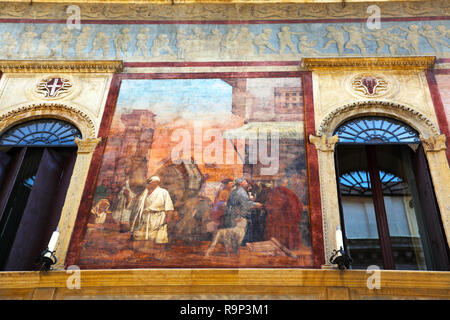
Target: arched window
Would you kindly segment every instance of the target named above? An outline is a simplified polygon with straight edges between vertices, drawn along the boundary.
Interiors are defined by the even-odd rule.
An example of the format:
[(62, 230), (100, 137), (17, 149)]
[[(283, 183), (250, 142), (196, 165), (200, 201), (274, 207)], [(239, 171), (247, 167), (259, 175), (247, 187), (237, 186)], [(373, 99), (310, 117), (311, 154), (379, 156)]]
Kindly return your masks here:
[(335, 132), (339, 137), (339, 143), (360, 143), (364, 144), (395, 143), (420, 143), (418, 132), (399, 121), (383, 117), (362, 117), (360, 118), (350, 120), (341, 125)]
[(370, 265), (376, 265), (386, 269), (448, 270), (448, 251), (430, 177), (428, 173), (426, 161), (417, 131), (400, 121), (384, 117), (376, 117), (372, 116), (353, 119), (345, 122), (334, 131), (340, 137), (336, 150), (336, 160), (342, 228), (345, 235), (345, 245), (353, 260), (353, 268), (366, 268)]
[(81, 138), (81, 133), (73, 124), (57, 119), (39, 119), (22, 123), (11, 128), (0, 136), (0, 270), (32, 270), (36, 259), (46, 247), (50, 238), (58, 223), (76, 157), (76, 149), (75, 138)]
[(76, 138), (81, 138), (81, 132), (73, 125), (64, 121), (55, 119), (38, 119), (20, 124), (13, 127), (3, 134), (0, 138), (0, 146), (75, 146), (74, 139)]

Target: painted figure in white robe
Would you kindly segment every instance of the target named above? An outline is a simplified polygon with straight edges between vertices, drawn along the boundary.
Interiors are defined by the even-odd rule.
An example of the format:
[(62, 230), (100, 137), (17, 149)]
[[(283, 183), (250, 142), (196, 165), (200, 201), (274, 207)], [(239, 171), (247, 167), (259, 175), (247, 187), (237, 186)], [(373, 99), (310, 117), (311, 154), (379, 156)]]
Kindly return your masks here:
[(156, 175), (147, 181), (147, 187), (140, 195), (131, 214), (131, 229), (133, 240), (150, 240), (158, 244), (168, 244), (168, 238), (166, 217), (174, 210), (173, 204), (169, 192), (165, 189), (159, 187), (160, 179)]

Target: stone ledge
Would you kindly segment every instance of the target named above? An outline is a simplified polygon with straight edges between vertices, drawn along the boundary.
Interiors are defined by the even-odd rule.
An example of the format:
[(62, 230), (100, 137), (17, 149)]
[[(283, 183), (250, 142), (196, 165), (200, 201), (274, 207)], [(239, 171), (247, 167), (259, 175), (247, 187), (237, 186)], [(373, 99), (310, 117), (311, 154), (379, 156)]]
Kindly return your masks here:
[(308, 269), (134, 269), (118, 270), (110, 269), (108, 270), (80, 270), (80, 289), (69, 289), (66, 284), (74, 272), (54, 271), (48, 273), (30, 272), (0, 272), (0, 298), (45, 299), (75, 299), (110, 298), (183, 299), (197, 298), (216, 299), (261, 299), (265, 298), (298, 299), (390, 299), (394, 298), (409, 299), (421, 298), (430, 299), (450, 299), (450, 272), (402, 271), (380, 271), (380, 290), (371, 290), (367, 288), (367, 280), (372, 275), (363, 270), (348, 270), (344, 271), (334, 270)]
[(359, 70), (364, 69), (406, 70), (418, 70), (433, 69), (436, 58), (433, 56), (415, 56), (413, 57), (361, 57), (325, 58), (306, 58), (302, 59), (302, 67), (307, 70), (314, 71), (328, 70), (357, 69)]
[(0, 60), (0, 72), (7, 73), (40, 73), (59, 72), (82, 73), (115, 73), (123, 71), (123, 62), (119, 60), (62, 60), (58, 61), (52, 60)]

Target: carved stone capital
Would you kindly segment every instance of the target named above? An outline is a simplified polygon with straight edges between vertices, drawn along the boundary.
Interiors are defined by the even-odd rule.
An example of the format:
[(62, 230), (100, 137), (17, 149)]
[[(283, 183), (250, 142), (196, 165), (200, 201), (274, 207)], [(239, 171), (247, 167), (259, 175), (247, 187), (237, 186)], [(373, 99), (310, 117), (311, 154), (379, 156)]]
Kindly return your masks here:
[(310, 143), (314, 144), (317, 150), (328, 152), (330, 151), (334, 151), (335, 145), (338, 141), (339, 137), (337, 135), (330, 137), (328, 137), (324, 135), (318, 136), (310, 135), (309, 138)]
[(437, 136), (432, 136), (426, 139), (422, 137), (420, 137), (425, 152), (435, 152), (447, 149), (446, 144), (446, 139), (445, 135), (435, 135)]
[(101, 139), (102, 138), (87, 138), (83, 139), (75, 138), (75, 143), (77, 144), (78, 148), (77, 153), (80, 154), (86, 154), (93, 153), (93, 152), (98, 144), (100, 143)]

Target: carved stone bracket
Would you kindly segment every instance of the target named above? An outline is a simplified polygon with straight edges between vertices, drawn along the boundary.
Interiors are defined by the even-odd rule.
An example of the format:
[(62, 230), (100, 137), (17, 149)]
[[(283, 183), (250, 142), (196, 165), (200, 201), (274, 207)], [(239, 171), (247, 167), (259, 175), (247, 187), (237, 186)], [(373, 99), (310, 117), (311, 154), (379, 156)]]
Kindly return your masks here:
[(80, 154), (88, 154), (93, 152), (98, 144), (101, 142), (101, 138), (87, 138), (83, 139), (75, 138), (75, 143), (77, 144), (78, 148), (77, 153)]
[(328, 152), (330, 151), (334, 151), (335, 145), (338, 141), (339, 137), (337, 135), (330, 137), (328, 137), (324, 135), (318, 136), (310, 135), (309, 138), (310, 143), (314, 144), (317, 150)]
[(428, 138), (426, 138), (420, 137), (425, 152), (436, 152), (447, 149), (446, 144), (446, 139), (445, 135), (438, 135), (436, 136), (432, 136)]

